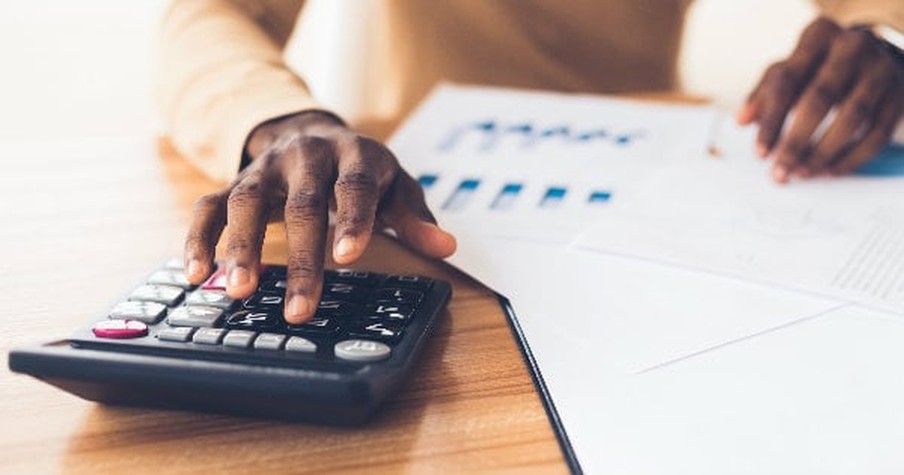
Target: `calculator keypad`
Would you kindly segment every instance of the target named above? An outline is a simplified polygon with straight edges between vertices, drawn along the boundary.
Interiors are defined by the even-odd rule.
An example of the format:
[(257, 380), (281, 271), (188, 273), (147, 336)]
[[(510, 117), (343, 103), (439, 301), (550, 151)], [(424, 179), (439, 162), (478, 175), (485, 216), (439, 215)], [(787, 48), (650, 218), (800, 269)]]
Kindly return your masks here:
[(225, 295), (225, 270), (219, 267), (203, 285), (193, 287), (185, 278), (179, 261), (173, 260), (130, 294), (127, 301), (116, 304), (110, 311), (107, 319), (95, 325), (92, 331), (97, 339), (132, 340), (138, 345), (154, 346), (157, 341), (189, 350), (208, 351), (225, 348), (271, 355), (295, 355), (363, 363), (383, 360), (391, 356), (393, 348), (406, 337), (405, 329), (416, 315), (424, 297), (434, 281), (420, 276), (385, 275), (355, 270), (326, 271), (322, 296), (314, 317), (303, 324), (294, 325), (284, 322), (286, 275), (283, 266), (269, 266), (261, 269), (259, 290), (249, 298), (236, 301)]

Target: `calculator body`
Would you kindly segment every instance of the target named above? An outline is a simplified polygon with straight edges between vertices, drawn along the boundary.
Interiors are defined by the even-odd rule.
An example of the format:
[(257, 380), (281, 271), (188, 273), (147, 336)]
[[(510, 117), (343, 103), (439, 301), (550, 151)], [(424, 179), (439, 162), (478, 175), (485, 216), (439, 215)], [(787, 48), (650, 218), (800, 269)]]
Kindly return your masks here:
[[(261, 289), (248, 299), (215, 303), (222, 312), (217, 315), (205, 315), (199, 308), (214, 309), (211, 305), (192, 306), (199, 296), (222, 295), (224, 290), (210, 286), (217, 274), (202, 286), (192, 286), (181, 280), (181, 297), (154, 303), (135, 293), (148, 285), (143, 285), (68, 339), (12, 351), (8, 359), (12, 371), (28, 374), (85, 399), (110, 404), (170, 408), (352, 426), (366, 421), (407, 376), (444, 313), (452, 291), (448, 283), (416, 276), (391, 276), (359, 271), (326, 271), (324, 291), (316, 317), (303, 326), (287, 325), (282, 318), (285, 277), (284, 266), (269, 266), (261, 275)], [(122, 310), (152, 310), (140, 320), (119, 317)], [(181, 271), (175, 264), (167, 273), (177, 277)]]

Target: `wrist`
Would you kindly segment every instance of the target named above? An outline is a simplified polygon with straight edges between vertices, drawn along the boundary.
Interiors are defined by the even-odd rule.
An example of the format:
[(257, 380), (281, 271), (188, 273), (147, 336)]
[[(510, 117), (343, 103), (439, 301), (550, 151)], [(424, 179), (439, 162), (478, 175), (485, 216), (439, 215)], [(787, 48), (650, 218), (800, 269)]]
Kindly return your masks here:
[(866, 25), (860, 25), (855, 28), (861, 29), (867, 32), (887, 51), (897, 60), (898, 64), (904, 66), (904, 32), (885, 24), (870, 24)]
[(243, 167), (250, 160), (269, 148), (287, 134), (295, 135), (302, 134), (327, 135), (339, 129), (346, 129), (347, 125), (341, 118), (330, 112), (323, 110), (308, 110), (278, 117), (268, 120), (260, 124), (251, 131), (247, 137), (243, 160)]

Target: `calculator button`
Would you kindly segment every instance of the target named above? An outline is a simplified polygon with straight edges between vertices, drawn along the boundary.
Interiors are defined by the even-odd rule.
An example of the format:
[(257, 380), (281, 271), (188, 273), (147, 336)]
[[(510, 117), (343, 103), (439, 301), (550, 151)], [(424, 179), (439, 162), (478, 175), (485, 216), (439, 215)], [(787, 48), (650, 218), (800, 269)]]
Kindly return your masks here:
[(364, 271), (345, 269), (337, 269), (339, 270), (325, 272), (325, 280), (328, 282), (342, 282), (355, 284), (365, 286), (371, 286), (376, 285), (380, 278), (380, 276), (376, 274)]
[(146, 301), (157, 302), (169, 306), (175, 305), (182, 297), (184, 293), (181, 288), (171, 286), (147, 284), (139, 287), (133, 291), (128, 300), (137, 301)]
[(166, 310), (166, 306), (162, 304), (154, 302), (127, 301), (119, 303), (110, 310), (109, 317), (113, 319), (126, 319), (137, 320), (145, 323), (152, 324), (157, 323), (164, 315)]
[(341, 327), (331, 318), (314, 317), (313, 319), (300, 325), (287, 325), (287, 330), (292, 333), (296, 333), (309, 334), (313, 336), (331, 336), (337, 334)]
[(243, 306), (247, 309), (253, 309), (268, 310), (277, 313), (281, 312), (284, 305), (284, 295), (271, 293), (260, 292), (245, 300)]
[(97, 322), (92, 329), (95, 336), (100, 338), (121, 339), (128, 339), (146, 336), (148, 333), (148, 327), (145, 323), (135, 320), (114, 319)]
[(225, 336), (223, 340), (223, 345), (227, 347), (242, 348), (248, 348), (251, 344), (255, 337), (256, 333), (252, 331), (240, 330), (230, 330)]
[(182, 288), (183, 289), (188, 289), (193, 286), (188, 280), (182, 271), (174, 270), (161, 270), (156, 272), (155, 272), (148, 278), (147, 282), (151, 284), (168, 285)]
[(371, 339), (389, 342), (395, 342), (400, 336), (402, 331), (400, 326), (390, 323), (380, 321), (368, 320), (353, 323), (348, 328), (348, 332), (349, 336)]
[(218, 345), (222, 340), (226, 330), (221, 328), (198, 328), (194, 334), (192, 340), (195, 344)]
[(305, 338), (297, 336), (292, 336), (287, 341), (285, 345), (285, 350), (291, 352), (312, 353), (316, 352), (317, 348), (316, 344)]
[(381, 289), (377, 291), (376, 300), (381, 303), (394, 303), (412, 305), (417, 304), (421, 299), (423, 295), (422, 293), (414, 290), (395, 288), (389, 288), (387, 289)]
[(274, 278), (263, 282), (260, 287), (261, 290), (269, 292), (275, 292), (284, 294), (287, 286), (287, 281), (283, 278)]
[(334, 352), (337, 358), (351, 361), (362, 362), (367, 362), (383, 360), (389, 357), (391, 353), (391, 348), (383, 343), (374, 341), (357, 339), (343, 340), (334, 346)]
[(201, 285), (202, 290), (226, 290), (226, 271), (225, 267), (220, 267), (211, 275), (205, 283)]
[(321, 300), (318, 305), (316, 316), (325, 318), (334, 317), (346, 317), (354, 314), (358, 306), (350, 302), (339, 300), (329, 299), (327, 300)]
[(330, 283), (325, 283), (323, 290), (323, 300), (336, 300), (355, 301), (359, 302), (363, 300), (368, 296), (369, 292), (367, 288), (344, 282), (334, 282)]
[(232, 314), (226, 319), (225, 327), (232, 329), (240, 329), (260, 331), (265, 331), (275, 329), (279, 327), (281, 323), (281, 317), (276, 313), (261, 311), (250, 311), (244, 310)]
[(384, 286), (391, 287), (398, 287), (411, 289), (426, 292), (431, 286), (433, 282), (432, 279), (418, 276), (402, 275), (395, 275), (387, 277), (383, 284)]
[(280, 350), (286, 338), (286, 335), (272, 333), (262, 333), (257, 336), (253, 345), (255, 349)]
[(167, 319), (167, 323), (172, 326), (187, 327), (215, 327), (223, 314), (223, 310), (215, 307), (191, 306), (183, 306), (171, 311)]
[(377, 319), (382, 319), (399, 322), (408, 320), (413, 315), (413, 307), (407, 305), (391, 304), (379, 304), (367, 307), (362, 315), (364, 318)]
[(179, 327), (175, 328), (165, 328), (160, 330), (157, 334), (158, 339), (163, 341), (182, 342), (187, 342), (191, 340), (191, 336), (195, 329), (190, 327)]
[(198, 290), (188, 295), (186, 299), (186, 305), (191, 306), (207, 306), (220, 308), (224, 309), (228, 308), (232, 305), (233, 301), (224, 291), (214, 290)]

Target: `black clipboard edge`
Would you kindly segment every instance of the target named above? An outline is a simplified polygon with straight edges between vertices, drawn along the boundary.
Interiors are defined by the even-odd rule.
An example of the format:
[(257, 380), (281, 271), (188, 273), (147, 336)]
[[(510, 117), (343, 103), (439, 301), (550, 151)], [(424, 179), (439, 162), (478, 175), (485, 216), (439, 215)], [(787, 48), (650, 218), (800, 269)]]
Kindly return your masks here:
[(539, 367), (532, 353), (528, 342), (519, 324), (513, 308), (508, 298), (496, 292), (497, 298), (505, 314), (510, 328), (516, 338), (517, 344), (528, 367), (532, 380), (540, 398), (550, 423), (557, 439), (566, 462), (571, 472), (577, 474), (584, 474), (580, 465), (550, 393), (547, 388)]

